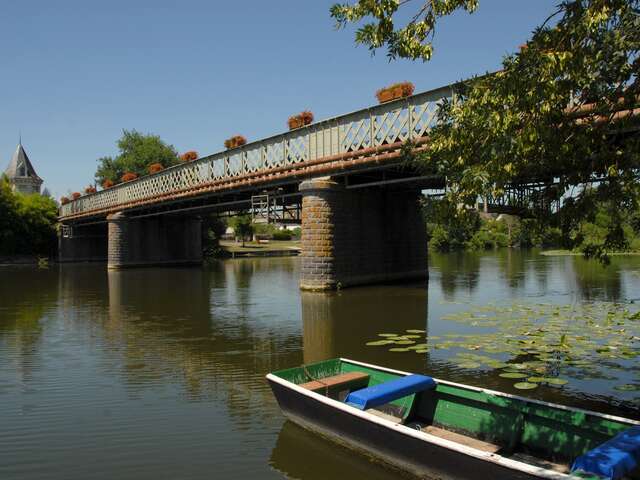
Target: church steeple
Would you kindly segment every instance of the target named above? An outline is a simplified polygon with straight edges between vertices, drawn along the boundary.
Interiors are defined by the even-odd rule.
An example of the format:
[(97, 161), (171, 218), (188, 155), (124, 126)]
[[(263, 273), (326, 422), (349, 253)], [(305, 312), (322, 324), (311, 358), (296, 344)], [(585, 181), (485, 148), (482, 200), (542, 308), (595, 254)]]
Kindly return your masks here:
[(20, 136), (19, 143), (12, 157), (8, 167), (5, 171), (5, 174), (8, 178), (14, 189), (23, 193), (39, 193), (41, 185), (43, 181), (37, 174), (21, 142), (21, 134)]

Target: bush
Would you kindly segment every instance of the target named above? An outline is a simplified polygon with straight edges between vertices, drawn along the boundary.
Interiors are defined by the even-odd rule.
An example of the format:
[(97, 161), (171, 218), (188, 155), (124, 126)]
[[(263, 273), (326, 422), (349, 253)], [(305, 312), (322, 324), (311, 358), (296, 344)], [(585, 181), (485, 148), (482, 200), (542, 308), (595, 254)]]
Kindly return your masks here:
[(180, 156), (180, 158), (183, 162), (187, 162), (196, 160), (198, 157), (198, 153), (195, 151), (187, 151)]
[(291, 240), (292, 236), (291, 232), (287, 230), (278, 230), (274, 232), (272, 236), (273, 240), (286, 241)]

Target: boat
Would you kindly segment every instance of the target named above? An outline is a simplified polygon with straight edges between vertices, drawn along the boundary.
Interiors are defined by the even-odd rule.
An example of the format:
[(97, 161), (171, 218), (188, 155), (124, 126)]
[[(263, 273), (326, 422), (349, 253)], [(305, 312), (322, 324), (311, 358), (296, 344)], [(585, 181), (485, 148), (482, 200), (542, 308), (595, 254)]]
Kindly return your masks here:
[(283, 413), (287, 418), (303, 427), (392, 466), (420, 477), (443, 479), (610, 479), (640, 479), (640, 422), (633, 420), (409, 373), (344, 358), (338, 358), (269, 373), (266, 378)]

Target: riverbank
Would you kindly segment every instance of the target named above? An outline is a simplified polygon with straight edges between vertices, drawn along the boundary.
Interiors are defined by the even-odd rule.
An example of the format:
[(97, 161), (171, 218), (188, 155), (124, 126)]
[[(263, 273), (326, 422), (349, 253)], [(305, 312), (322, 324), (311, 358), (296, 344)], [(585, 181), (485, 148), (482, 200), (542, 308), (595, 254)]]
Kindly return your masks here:
[[(585, 255), (581, 252), (563, 249), (555, 249), (553, 250), (548, 250), (540, 252), (541, 255), (548, 256), (581, 256)], [(612, 256), (639, 256), (640, 252), (636, 251), (632, 251), (628, 252), (618, 252), (608, 253), (608, 255)]]
[(29, 255), (11, 255), (7, 256), (0, 256), (0, 266), (29, 265), (39, 265), (46, 264), (50, 263), (51, 259), (43, 256)]
[(245, 242), (244, 246), (240, 243), (233, 241), (220, 241), (220, 248), (223, 256), (232, 258), (243, 257), (263, 257), (286, 256), (295, 256), (299, 254), (301, 249), (300, 242), (292, 240), (286, 241), (271, 240), (267, 243), (252, 242)]

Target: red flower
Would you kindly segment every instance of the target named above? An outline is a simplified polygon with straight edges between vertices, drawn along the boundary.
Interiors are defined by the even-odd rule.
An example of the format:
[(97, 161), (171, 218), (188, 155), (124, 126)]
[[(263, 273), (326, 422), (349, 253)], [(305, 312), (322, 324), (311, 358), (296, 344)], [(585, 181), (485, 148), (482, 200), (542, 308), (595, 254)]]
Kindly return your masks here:
[(381, 89), (376, 92), (376, 96), (379, 102), (383, 103), (400, 98), (411, 96), (413, 94), (415, 87), (411, 82), (400, 82)]
[(90, 185), (91, 186), (87, 186), (84, 190), (86, 194), (91, 194), (96, 192), (96, 188), (95, 187)]
[(153, 174), (161, 171), (165, 168), (159, 163), (154, 163), (148, 166), (148, 170), (149, 174)]
[(121, 178), (122, 182), (128, 182), (134, 180), (138, 178), (138, 175), (134, 173), (130, 172), (126, 172)]
[(198, 153), (195, 151), (188, 151), (186, 152), (180, 156), (181, 160), (185, 162), (196, 160), (198, 157)]
[(73, 192), (72, 194), (72, 198), (75, 200), (81, 197), (81, 193), (79, 192)]
[(68, 197), (64, 196), (63, 195), (60, 199), (60, 203), (63, 205), (67, 204), (70, 201)]
[(108, 179), (106, 179), (102, 184), (103, 189), (107, 189), (112, 187), (114, 184), (114, 182)]

